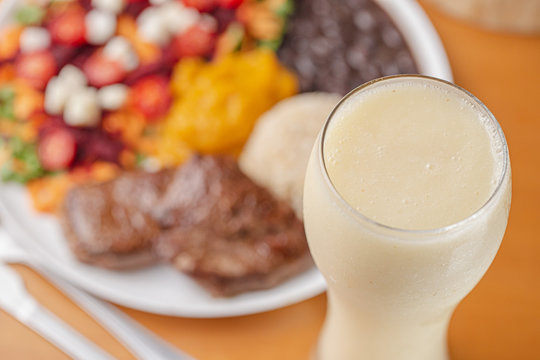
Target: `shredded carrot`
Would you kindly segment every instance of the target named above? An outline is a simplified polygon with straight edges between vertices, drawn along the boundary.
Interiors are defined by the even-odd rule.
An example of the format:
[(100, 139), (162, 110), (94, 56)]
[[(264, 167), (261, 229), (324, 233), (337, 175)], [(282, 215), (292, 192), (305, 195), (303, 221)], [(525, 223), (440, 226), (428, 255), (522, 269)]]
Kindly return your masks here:
[(59, 210), (68, 191), (76, 185), (93, 181), (101, 182), (110, 180), (117, 176), (120, 170), (116, 165), (111, 163), (98, 161), (94, 163), (89, 167), (83, 167), (74, 169), (68, 173), (67, 172), (45, 177), (30, 181), (27, 185), (28, 190), (35, 209), (41, 212), (53, 213)]
[(32, 114), (39, 112), (43, 110), (44, 102), (44, 97), (43, 93), (36, 90), (27, 84), (18, 80), (13, 83), (14, 90), (16, 95), (14, 99), (13, 107), (13, 111), (16, 118), (21, 120), (25, 120), (29, 118)]
[(0, 43), (0, 60), (4, 60), (12, 58), (17, 52), (19, 48), (19, 42), (20, 36), (23, 30), (23, 27), (19, 25), (14, 25), (4, 28), (0, 33), (0, 37), (2, 40)]
[(133, 146), (137, 144), (143, 133), (146, 122), (144, 118), (140, 113), (126, 109), (121, 109), (105, 116), (102, 123), (103, 129), (107, 132), (113, 134), (119, 134), (123, 141), (127, 144)]
[(33, 127), (37, 129), (41, 128), (42, 123), (43, 124), (50, 119), (49, 118), (44, 112), (36, 112), (38, 113), (33, 113), (28, 119), (28, 123)]
[(10, 121), (0, 121), (0, 133), (1, 135), (9, 137), (17, 135), (18, 125), (16, 122)]
[(242, 41), (244, 40), (244, 27), (240, 23), (236, 22), (232, 22), (221, 36), (219, 36), (217, 40), (216, 47), (214, 55), (214, 59), (218, 59), (222, 57), (235, 51), (238, 47), (242, 45)]
[(90, 170), (90, 175), (91, 179), (100, 182), (106, 181), (110, 180), (114, 178), (118, 175), (120, 170), (117, 165), (107, 162), (101, 161), (97, 161), (91, 165)]
[(5, 65), (0, 66), (0, 85), (2, 85), (10, 82), (14, 80), (15, 78), (15, 70), (13, 65), (8, 63), (4, 64)]
[(124, 149), (120, 154), (119, 159), (120, 165), (125, 169), (131, 169), (135, 167), (136, 163), (136, 156), (134, 152), (130, 150)]
[(22, 141), (27, 142), (35, 142), (38, 136), (38, 128), (35, 127), (31, 124), (27, 122), (20, 124), (17, 134), (21, 139)]
[(56, 212), (59, 208), (67, 192), (74, 184), (71, 180), (69, 174), (63, 173), (55, 176), (45, 177), (31, 181), (27, 185), (27, 187), (35, 209), (41, 212), (50, 212), (48, 213)]
[(140, 139), (138, 143), (136, 145), (136, 150), (144, 154), (154, 154), (156, 151), (157, 144), (156, 143), (156, 138), (154, 137), (145, 137)]
[(148, 143), (148, 148), (144, 153), (155, 157), (163, 167), (171, 167), (180, 165), (187, 160), (193, 151), (186, 143), (173, 138), (163, 137)]

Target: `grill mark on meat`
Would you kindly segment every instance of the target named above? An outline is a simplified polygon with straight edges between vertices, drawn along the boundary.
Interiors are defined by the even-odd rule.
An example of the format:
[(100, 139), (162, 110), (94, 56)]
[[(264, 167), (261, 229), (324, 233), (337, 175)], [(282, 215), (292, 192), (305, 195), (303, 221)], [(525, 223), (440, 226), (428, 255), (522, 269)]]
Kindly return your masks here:
[(69, 245), (74, 253), (81, 261), (108, 268), (121, 269), (144, 266), (154, 263), (158, 260), (152, 248), (152, 238), (158, 236), (160, 229), (158, 223), (149, 215), (149, 211), (157, 200), (171, 177), (169, 170), (158, 174), (124, 174), (114, 180), (101, 184), (88, 184), (72, 189), (67, 195), (61, 213), (60, 219)]
[(240, 171), (235, 160), (229, 157), (195, 156), (179, 170), (153, 213), (158, 222), (171, 230), (162, 233), (156, 241), (156, 251), (160, 257), (168, 259), (181, 271), (191, 276), (214, 295), (229, 296), (240, 292), (272, 286), (297, 273), (311, 264), (302, 222), (298, 219), (289, 205), (276, 199), (265, 189), (257, 185)]

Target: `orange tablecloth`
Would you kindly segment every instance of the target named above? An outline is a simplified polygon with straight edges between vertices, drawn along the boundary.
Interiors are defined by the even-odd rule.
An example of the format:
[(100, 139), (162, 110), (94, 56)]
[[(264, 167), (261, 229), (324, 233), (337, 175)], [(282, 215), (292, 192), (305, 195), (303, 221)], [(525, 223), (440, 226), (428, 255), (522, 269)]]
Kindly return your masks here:
[[(454, 360), (540, 359), (540, 36), (529, 37), (487, 32), (447, 17), (428, 7), (427, 11), (439, 33), (446, 48), (457, 83), (474, 93), (491, 109), (506, 133), (513, 171), (513, 199), (508, 229), (501, 248), (491, 268), (476, 289), (459, 305), (450, 326), (449, 341), (452, 356)], [(225, 319), (190, 319), (166, 317), (125, 309), (128, 314), (165, 339), (200, 359), (270, 359), (291, 360), (306, 359), (315, 340), (325, 315), (325, 295), (286, 308), (257, 315)], [(41, 302), (87, 336), (119, 359), (132, 359), (131, 355), (112, 337), (65, 297), (35, 273), (21, 266), (17, 266), (31, 291)], [(0, 359), (65, 359), (64, 354), (0, 310)]]

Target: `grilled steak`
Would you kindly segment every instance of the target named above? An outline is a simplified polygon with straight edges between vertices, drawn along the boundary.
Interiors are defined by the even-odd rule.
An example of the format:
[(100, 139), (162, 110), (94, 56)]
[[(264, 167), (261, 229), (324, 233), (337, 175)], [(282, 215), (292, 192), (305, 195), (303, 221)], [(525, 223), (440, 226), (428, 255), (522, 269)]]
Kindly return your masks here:
[(81, 261), (108, 268), (123, 269), (144, 266), (154, 263), (157, 259), (152, 249), (152, 239), (158, 236), (160, 229), (159, 224), (149, 215), (149, 211), (161, 196), (171, 176), (170, 170), (155, 174), (133, 173), (126, 173), (111, 181), (101, 184), (88, 184), (73, 189), (67, 194), (62, 211), (61, 220), (66, 237), (73, 252)]
[(81, 261), (108, 268), (123, 269), (148, 265), (160, 260), (171, 262), (182, 272), (192, 277), (215, 296), (229, 296), (246, 291), (271, 287), (307, 268), (312, 264), (301, 222), (287, 203), (277, 200), (265, 189), (257, 185), (240, 171), (235, 160), (229, 157), (195, 156), (181, 168), (152, 174), (127, 173), (107, 183), (86, 185), (73, 189), (66, 197), (61, 218), (70, 247)]
[(235, 160), (227, 157), (195, 156), (176, 173), (162, 199), (155, 207), (154, 216), (163, 227), (168, 229), (157, 238), (155, 248), (160, 257), (168, 259), (181, 271), (191, 276), (215, 296), (229, 296), (246, 291), (271, 287), (310, 266), (311, 262), (302, 224), (289, 205), (276, 199), (265, 189), (257, 185), (240, 171)]

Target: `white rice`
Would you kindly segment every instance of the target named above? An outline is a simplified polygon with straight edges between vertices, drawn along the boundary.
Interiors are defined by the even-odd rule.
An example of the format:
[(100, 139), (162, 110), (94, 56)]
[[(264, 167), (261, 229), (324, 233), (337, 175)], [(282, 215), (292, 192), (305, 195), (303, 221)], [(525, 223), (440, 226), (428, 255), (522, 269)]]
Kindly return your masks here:
[(276, 197), (289, 202), (300, 219), (302, 219), (302, 197), (305, 172), (312, 147), (320, 130), (331, 111), (342, 96), (335, 94), (318, 92), (320, 93), (304, 93), (281, 101), (259, 118), (251, 135), (239, 159), (240, 168), (256, 182), (270, 190)]

